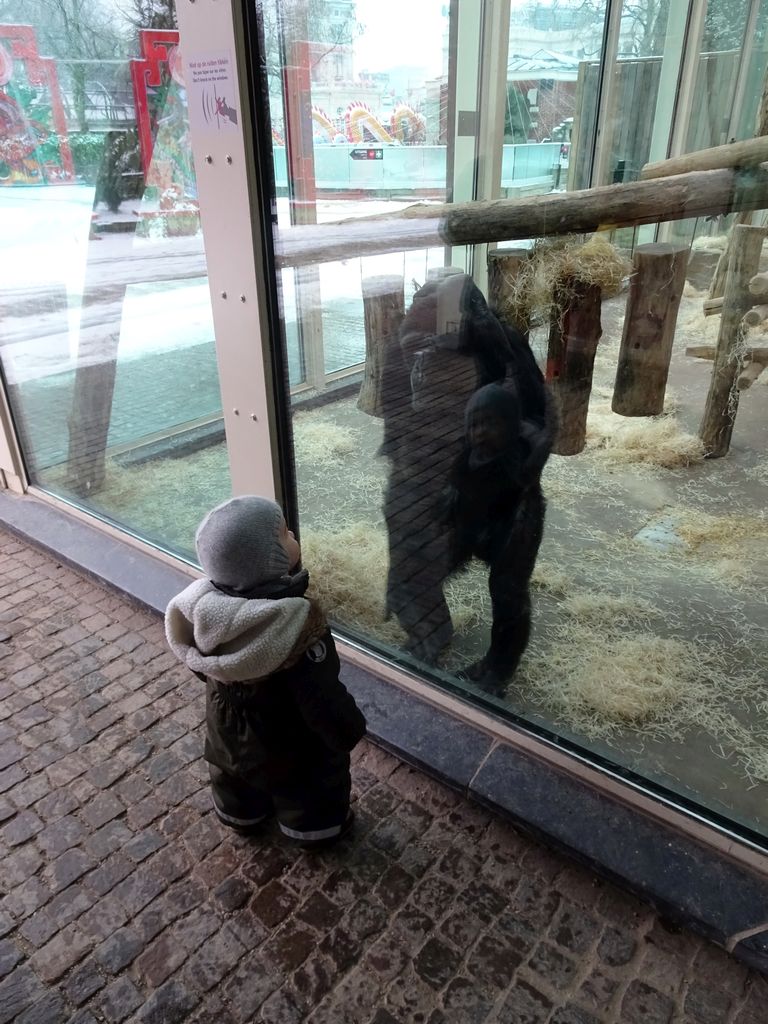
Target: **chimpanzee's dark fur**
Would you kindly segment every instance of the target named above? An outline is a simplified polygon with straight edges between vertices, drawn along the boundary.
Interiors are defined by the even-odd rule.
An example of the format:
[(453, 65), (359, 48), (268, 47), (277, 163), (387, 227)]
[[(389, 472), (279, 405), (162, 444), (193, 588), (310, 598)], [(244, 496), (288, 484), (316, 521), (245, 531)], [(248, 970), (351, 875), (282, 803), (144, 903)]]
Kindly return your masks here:
[(530, 630), (529, 582), (542, 536), (545, 507), (539, 479), (553, 442), (554, 419), (544, 380), (525, 338), (518, 331), (502, 326), (469, 276), (456, 275), (425, 284), (418, 292), (388, 353), (384, 369), (384, 454), (391, 460), (384, 510), (388, 530), (390, 563), (386, 603), (408, 634), (408, 650), (424, 662), (435, 663), (454, 632), (442, 585), (448, 576), (475, 556), (488, 563), (493, 615), (490, 649), (466, 674), (491, 690), (513, 673), (526, 646)]

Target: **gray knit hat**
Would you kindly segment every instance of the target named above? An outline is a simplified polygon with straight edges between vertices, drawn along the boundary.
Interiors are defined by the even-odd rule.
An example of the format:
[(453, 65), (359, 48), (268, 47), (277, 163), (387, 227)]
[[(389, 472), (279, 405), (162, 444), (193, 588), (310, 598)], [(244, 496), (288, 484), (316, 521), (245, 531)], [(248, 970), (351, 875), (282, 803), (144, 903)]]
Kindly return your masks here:
[(233, 498), (217, 506), (203, 519), (196, 533), (196, 549), (203, 571), (214, 583), (239, 591), (246, 592), (269, 581), (277, 579), (290, 572), (289, 558), (279, 539), (280, 528), (283, 518), (282, 509), (273, 501), (253, 494)]

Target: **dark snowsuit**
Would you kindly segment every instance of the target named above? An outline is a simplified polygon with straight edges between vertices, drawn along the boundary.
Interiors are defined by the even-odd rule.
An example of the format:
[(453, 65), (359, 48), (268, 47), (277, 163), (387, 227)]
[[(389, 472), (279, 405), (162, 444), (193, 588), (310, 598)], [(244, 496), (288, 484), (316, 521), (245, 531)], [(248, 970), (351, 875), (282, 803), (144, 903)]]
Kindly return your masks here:
[(292, 667), (277, 671), (267, 678), (232, 684), (207, 680), (205, 759), (209, 762), (215, 804), (221, 817), (254, 824), (274, 810), (284, 833), (296, 839), (321, 839), (325, 830), (344, 821), (350, 805), (350, 752), (365, 733), (365, 719), (339, 679), (339, 661), (330, 629)]
[(302, 596), (307, 578), (299, 586), (273, 597), (251, 597), (228, 592), (206, 579), (196, 581), (170, 601), (166, 614), (166, 635), (174, 654), (207, 684), (205, 758), (209, 762), (215, 811), (225, 825), (247, 832), (273, 811), (284, 834), (308, 843), (337, 837), (346, 825), (350, 798), (350, 752), (365, 733), (366, 721), (339, 678), (340, 664), (331, 634), (318, 608)]

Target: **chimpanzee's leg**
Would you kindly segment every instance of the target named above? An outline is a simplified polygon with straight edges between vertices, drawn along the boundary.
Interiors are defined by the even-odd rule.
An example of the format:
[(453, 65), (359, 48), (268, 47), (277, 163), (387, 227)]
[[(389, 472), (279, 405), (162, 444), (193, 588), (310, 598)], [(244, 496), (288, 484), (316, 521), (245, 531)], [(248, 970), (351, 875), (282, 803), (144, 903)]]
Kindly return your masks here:
[(531, 627), (531, 608), (529, 585), (543, 533), (545, 503), (539, 487), (535, 487), (527, 492), (510, 527), (506, 542), (490, 563), (489, 588), (492, 605), (491, 643), (485, 656), (467, 670), (466, 676), (490, 691), (503, 691), (505, 681), (514, 673), (527, 646)]
[(412, 474), (400, 467), (393, 467), (384, 507), (389, 537), (389, 570), (387, 584), (387, 610), (395, 615), (408, 636), (407, 648), (414, 656), (427, 663), (434, 663), (452, 638), (453, 630), (449, 609), (443, 593), (443, 583), (451, 571), (451, 533), (441, 513), (439, 498), (431, 481), (414, 481)]

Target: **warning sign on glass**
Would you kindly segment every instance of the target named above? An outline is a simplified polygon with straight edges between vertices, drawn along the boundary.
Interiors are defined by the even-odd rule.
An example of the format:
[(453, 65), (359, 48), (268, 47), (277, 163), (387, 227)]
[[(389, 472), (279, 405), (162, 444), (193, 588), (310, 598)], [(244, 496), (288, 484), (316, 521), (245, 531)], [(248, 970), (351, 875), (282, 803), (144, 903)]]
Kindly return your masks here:
[(193, 130), (212, 132), (238, 130), (238, 94), (231, 52), (224, 52), (193, 55), (186, 65), (186, 78), (190, 124)]

